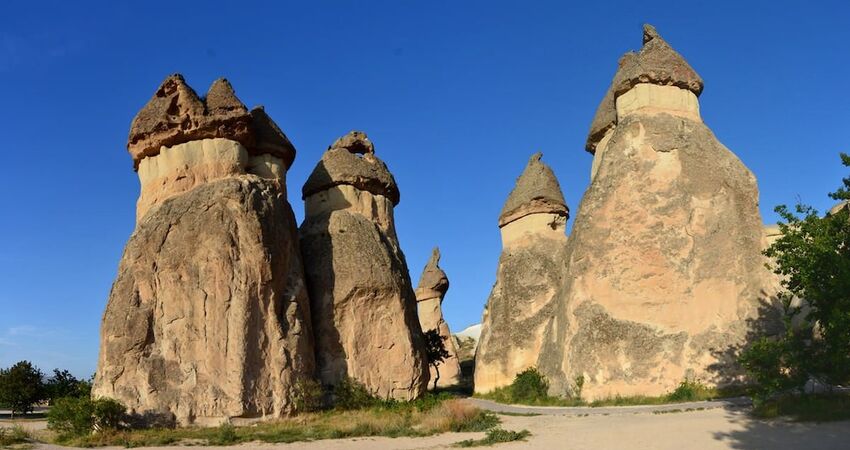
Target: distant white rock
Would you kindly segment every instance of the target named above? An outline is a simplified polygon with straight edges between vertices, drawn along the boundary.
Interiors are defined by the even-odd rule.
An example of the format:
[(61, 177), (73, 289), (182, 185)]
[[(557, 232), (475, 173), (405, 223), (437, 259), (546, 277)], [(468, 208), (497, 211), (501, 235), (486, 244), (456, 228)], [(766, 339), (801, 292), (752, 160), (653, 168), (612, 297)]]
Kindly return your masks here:
[(466, 329), (454, 334), (459, 338), (472, 338), (477, 342), (479, 339), (481, 333), (481, 329), (482, 325), (480, 323), (467, 327)]

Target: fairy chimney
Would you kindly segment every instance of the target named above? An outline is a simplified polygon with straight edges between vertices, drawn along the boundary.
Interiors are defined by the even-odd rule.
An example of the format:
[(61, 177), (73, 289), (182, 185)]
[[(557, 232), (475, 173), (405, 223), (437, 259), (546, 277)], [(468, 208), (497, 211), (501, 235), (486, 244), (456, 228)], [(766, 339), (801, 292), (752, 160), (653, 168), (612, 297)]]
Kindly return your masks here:
[(178, 73), (167, 78), (132, 122), (127, 146), (141, 182), (136, 227), (125, 248), (102, 321), (100, 355), (93, 390), (94, 396), (116, 398), (138, 416), (165, 416), (185, 425), (212, 425), (238, 418), (277, 418), (296, 412), (294, 397), (298, 381), (312, 377), (315, 367), (311, 321), (294, 216), (285, 194), (285, 176), (296, 151), (280, 129), (261, 108), (248, 111), (225, 79), (216, 80), (204, 98), (199, 97)]
[(421, 275), (418, 286), (415, 292), (418, 305), (418, 312), (419, 320), (423, 333), (435, 329), (443, 339), (448, 356), (436, 369), (432, 365), (430, 373), (433, 386), (433, 380), (437, 380), (436, 384), (437, 388), (453, 386), (459, 384), (461, 375), (460, 366), (455, 343), (447, 323), (444, 319), (442, 311), (442, 303), (449, 286), (449, 281), (444, 271), (439, 267), (440, 253), (439, 248), (434, 248), (432, 254)]
[(555, 295), (560, 285), (563, 259), (567, 238), (565, 232), (569, 211), (557, 179), (551, 169), (541, 161), (542, 153), (536, 153), (531, 158), (505, 203), (498, 220), (502, 238), (502, 249), (495, 284), (487, 301), (475, 362), (475, 392), (486, 392), (511, 383), (517, 373), (536, 365), (538, 355), (544, 343), (544, 337), (555, 313)]
[(354, 131), (340, 138), (329, 147), (305, 183), (302, 192), (305, 203), (305, 219), (300, 228), (301, 245), (310, 296), (316, 342), (316, 355), (319, 377), (324, 385), (335, 386), (347, 377), (362, 383), (374, 396), (403, 400), (413, 399), (424, 393), (429, 377), (424, 343), (416, 311), (416, 299), (405, 260), (395, 232), (393, 209), (399, 201), (399, 192), (395, 181), (385, 164), (374, 154), (374, 146), (365, 133)]

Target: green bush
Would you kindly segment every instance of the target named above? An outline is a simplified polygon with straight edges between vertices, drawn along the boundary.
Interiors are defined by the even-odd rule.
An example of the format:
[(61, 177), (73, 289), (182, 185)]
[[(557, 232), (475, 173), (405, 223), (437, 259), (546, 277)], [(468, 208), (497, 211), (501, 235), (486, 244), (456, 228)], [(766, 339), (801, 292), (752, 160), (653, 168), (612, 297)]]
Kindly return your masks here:
[(228, 423), (226, 423), (221, 425), (216, 429), (214, 434), (208, 439), (208, 444), (216, 446), (230, 445), (239, 442), (239, 437), (234, 426)]
[(380, 403), (380, 400), (375, 398), (367, 389), (363, 384), (349, 377), (344, 377), (334, 388), (334, 405), (337, 409), (346, 410), (362, 409), (374, 406)]
[(678, 386), (675, 390), (667, 395), (667, 399), (672, 402), (700, 401), (705, 399), (711, 389), (699, 382), (685, 379)]
[(582, 396), (582, 392), (585, 381), (584, 375), (578, 375), (574, 380), (575, 385), (575, 389), (574, 398), (578, 400), (580, 400)]
[(115, 400), (104, 398), (94, 400), (87, 398), (66, 397), (57, 399), (54, 406), (47, 412), (48, 428), (64, 436), (81, 436), (96, 430), (116, 430), (122, 428), (125, 421), (125, 407)]
[(531, 367), (516, 375), (516, 376), (509, 389), (513, 400), (517, 402), (532, 402), (536, 400), (543, 399), (548, 396), (549, 383), (546, 377), (538, 371), (536, 367)]
[(754, 402), (758, 406), (777, 393), (785, 392), (804, 385), (808, 378), (808, 372), (804, 369), (806, 365), (804, 356), (799, 353), (806, 346), (796, 342), (800, 339), (798, 330), (789, 329), (785, 336), (778, 338), (761, 337), (752, 344), (740, 357), (740, 361), (754, 384), (752, 390)]
[(314, 412), (322, 409), (324, 392), (321, 384), (314, 380), (310, 379), (299, 379), (294, 386), (294, 393), (293, 398), (295, 406), (297, 412)]

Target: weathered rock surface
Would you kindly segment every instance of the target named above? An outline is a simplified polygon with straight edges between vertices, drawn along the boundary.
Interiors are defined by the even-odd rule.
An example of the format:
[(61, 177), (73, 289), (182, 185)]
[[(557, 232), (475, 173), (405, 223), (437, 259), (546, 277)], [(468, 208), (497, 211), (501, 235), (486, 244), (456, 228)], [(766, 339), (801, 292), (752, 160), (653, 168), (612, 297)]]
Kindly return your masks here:
[(732, 379), (737, 369), (727, 350), (743, 344), (766, 299), (762, 225), (758, 208), (758, 191), (755, 177), (731, 151), (722, 145), (702, 122), (695, 99), (703, 84), (692, 68), (650, 28), (645, 29), (643, 51), (625, 56), (602, 108), (614, 108), (617, 117), (602, 139), (594, 122), (588, 141), (596, 144), (592, 182), (582, 200), (568, 244), (565, 279), (559, 297), (557, 319), (553, 323), (538, 364), (551, 381), (553, 394), (571, 393), (576, 377), (584, 377), (583, 395), (587, 400), (614, 395), (659, 395), (670, 391), (685, 378), (694, 378), (711, 385)]
[(336, 386), (345, 376), (360, 381), (374, 395), (404, 400), (416, 398), (425, 391), (429, 376), (424, 344), (416, 310), (416, 300), (405, 259), (398, 242), (393, 222), (393, 207), (398, 201), (398, 189), (385, 164), (374, 155), (372, 145), (364, 133), (354, 132), (342, 138), (325, 153), (304, 186), (305, 220), (300, 229), (301, 245), (311, 302), (319, 379), (326, 385)]
[[(116, 398), (138, 414), (151, 413), (174, 417), (180, 424), (214, 424), (237, 417), (264, 418), (285, 416), (295, 410), (293, 398), (296, 383), (314, 376), (315, 364), (309, 305), (297, 237), (295, 219), (285, 193), (286, 162), (273, 154), (252, 154), (242, 142), (281, 146), (285, 137), (267, 116), (266, 120), (278, 132), (257, 134), (235, 122), (218, 129), (216, 138), (192, 139), (200, 135), (165, 132), (144, 137), (157, 154), (138, 153), (141, 190), (138, 206), (137, 225), (125, 249), (102, 322), (100, 357), (92, 395)], [(252, 118), (225, 81), (216, 81), (203, 104), (179, 76), (171, 76), (134, 121), (134, 131), (140, 123), (148, 122), (162, 105), (161, 93), (168, 93), (188, 118), (206, 108), (214, 117)]]
[(503, 248), (499, 263), (496, 282), (487, 302), (475, 359), (474, 385), (476, 392), (486, 392), (511, 383), (517, 373), (537, 364), (539, 354), (544, 345), (544, 337), (554, 318), (556, 307), (556, 293), (561, 285), (566, 239), (565, 228), (569, 213), (558, 182), (551, 169), (540, 161), (542, 154), (533, 155), (506, 202), (499, 220)]
[[(236, 96), (230, 83), (225, 79), (219, 79), (214, 82), (202, 100), (179, 73), (167, 77), (149, 102), (139, 112), (132, 122), (128, 140), (128, 149), (134, 161), (134, 167), (138, 168), (140, 161), (146, 157), (158, 155), (162, 146), (168, 147), (200, 139), (225, 138), (239, 142), (252, 154), (269, 154), (285, 161), (288, 169), (295, 156), (295, 149), (283, 135), (285, 142), (275, 146), (269, 145), (269, 139), (277, 139), (282, 133), (276, 124), (269, 133), (270, 121), (261, 109), (249, 112)], [(265, 144), (255, 145), (258, 134), (266, 139)], [(256, 133), (254, 127), (262, 128)]]
[(456, 345), (447, 323), (444, 319), (441, 305), (449, 286), (449, 281), (444, 271), (439, 267), (440, 255), (439, 249), (435, 248), (421, 275), (418, 286), (415, 292), (418, 305), (418, 311), (419, 321), (423, 332), (436, 329), (443, 338), (448, 355), (438, 368), (439, 372), (439, 381), (437, 371), (431, 366), (430, 371), (430, 377), (432, 381), (437, 380), (437, 388), (457, 385), (460, 381), (461, 372)]

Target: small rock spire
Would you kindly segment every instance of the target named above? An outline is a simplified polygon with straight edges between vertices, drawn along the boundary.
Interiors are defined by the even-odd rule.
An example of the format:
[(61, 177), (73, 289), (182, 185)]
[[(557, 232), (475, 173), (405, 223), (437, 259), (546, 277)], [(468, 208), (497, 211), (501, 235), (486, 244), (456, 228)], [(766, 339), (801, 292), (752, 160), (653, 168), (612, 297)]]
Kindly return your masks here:
[(232, 86), (228, 80), (224, 78), (219, 78), (212, 83), (204, 99), (208, 115), (218, 115), (239, 114), (244, 116), (248, 111), (244, 104), (237, 98)]
[[(417, 289), (417, 292), (422, 291), (434, 291), (443, 297), (449, 288), (449, 281), (445, 272), (439, 267), (439, 263), (441, 255), (438, 246), (432, 250), (432, 254), (421, 275)], [(419, 300), (424, 300), (427, 298), (423, 298)]]

